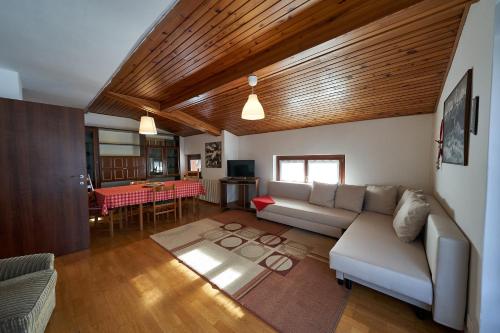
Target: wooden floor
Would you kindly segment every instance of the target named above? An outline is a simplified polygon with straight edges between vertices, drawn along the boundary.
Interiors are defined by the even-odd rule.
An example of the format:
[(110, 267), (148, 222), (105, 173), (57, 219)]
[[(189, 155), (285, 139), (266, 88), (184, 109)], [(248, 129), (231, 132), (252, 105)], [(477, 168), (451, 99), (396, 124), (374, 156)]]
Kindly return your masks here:
[[(234, 301), (217, 290), (204, 280), (183, 265), (149, 238), (150, 234), (191, 222), (221, 212), (217, 206), (201, 202), (199, 212), (193, 213), (189, 204), (185, 205), (183, 220), (176, 222), (163, 220), (155, 230), (148, 224), (141, 233), (136, 225), (130, 225), (123, 230), (117, 230), (113, 239), (109, 237), (106, 225), (91, 226), (91, 246), (89, 250), (56, 258), (56, 268), (58, 273), (57, 292), (57, 305), (45, 332), (275, 332), (272, 328)], [(449, 330), (429, 320), (418, 320), (409, 305), (361, 286), (355, 284), (336, 332), (445, 332)]]

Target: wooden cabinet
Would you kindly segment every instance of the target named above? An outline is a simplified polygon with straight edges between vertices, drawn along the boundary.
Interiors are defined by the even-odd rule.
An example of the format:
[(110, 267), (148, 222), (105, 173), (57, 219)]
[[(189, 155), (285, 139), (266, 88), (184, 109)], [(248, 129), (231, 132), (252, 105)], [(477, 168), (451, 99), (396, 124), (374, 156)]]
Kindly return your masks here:
[[(94, 160), (93, 165), (96, 172), (96, 179), (95, 186), (100, 188), (102, 183), (119, 182), (124, 182), (134, 180), (140, 180), (156, 178), (161, 179), (172, 178), (179, 179), (179, 136), (164, 135), (150, 136), (138, 135), (137, 132), (115, 129), (89, 128), (86, 129), (98, 133), (89, 140), (89, 145), (87, 155), (91, 155), (94, 151), (90, 145), (91, 141), (97, 148), (95, 150), (97, 156)], [(88, 163), (92, 163), (90, 157)]]
[(101, 156), (100, 160), (101, 168), (101, 178), (103, 182), (135, 180), (146, 179), (146, 162), (144, 157), (138, 156)]
[(154, 138), (147, 138), (145, 144), (146, 142), (147, 171), (147, 175), (149, 178), (158, 177), (172, 177), (179, 178), (179, 146), (178, 137), (174, 137), (171, 140), (152, 137)]

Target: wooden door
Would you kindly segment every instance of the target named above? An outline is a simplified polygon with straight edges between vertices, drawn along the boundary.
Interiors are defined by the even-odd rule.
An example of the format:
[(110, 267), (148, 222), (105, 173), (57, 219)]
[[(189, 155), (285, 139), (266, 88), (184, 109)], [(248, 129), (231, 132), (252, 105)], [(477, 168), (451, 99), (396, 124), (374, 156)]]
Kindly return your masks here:
[(147, 174), (146, 169), (147, 169), (146, 162), (146, 158), (144, 157), (138, 157), (138, 161), (137, 162), (138, 164), (137, 179), (145, 179), (147, 178)]
[(84, 176), (86, 172), (85, 153), (85, 141), (83, 110), (0, 98), (0, 245), (0, 257), (5, 257), (44, 252), (50, 252), (59, 255), (87, 248), (89, 244), (88, 202)]
[(127, 179), (134, 180), (138, 179), (137, 178), (137, 159), (140, 157), (136, 157), (130, 156), (132, 157), (127, 157)]
[(113, 175), (114, 179), (112, 180), (119, 181), (126, 180), (128, 177), (126, 167), (126, 158), (122, 157), (113, 157)]

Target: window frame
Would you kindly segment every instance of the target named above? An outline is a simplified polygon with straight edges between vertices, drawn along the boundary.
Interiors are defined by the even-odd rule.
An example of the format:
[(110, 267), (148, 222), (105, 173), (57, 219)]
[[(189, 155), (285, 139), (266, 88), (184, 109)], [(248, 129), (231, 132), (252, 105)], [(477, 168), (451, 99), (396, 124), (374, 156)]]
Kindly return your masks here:
[(313, 160), (334, 160), (339, 162), (339, 183), (344, 185), (345, 177), (345, 155), (299, 155), (287, 156), (281, 155), (276, 157), (276, 177), (277, 181), (281, 181), (280, 168), (280, 162), (288, 160), (304, 160), (304, 172), (305, 178), (303, 183), (308, 183), (307, 174), (308, 176), (308, 161)]

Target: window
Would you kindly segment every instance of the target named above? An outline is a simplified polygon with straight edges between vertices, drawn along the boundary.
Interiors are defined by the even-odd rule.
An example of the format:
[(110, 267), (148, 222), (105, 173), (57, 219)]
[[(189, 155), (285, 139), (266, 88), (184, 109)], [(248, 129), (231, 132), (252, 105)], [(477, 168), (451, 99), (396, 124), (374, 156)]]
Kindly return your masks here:
[(314, 181), (328, 183), (344, 183), (345, 171), (345, 155), (305, 155), (303, 156), (277, 156), (276, 160), (277, 180), (282, 181), (311, 183)]
[(187, 155), (187, 165), (188, 171), (201, 171), (201, 154), (189, 154), (191, 155)]

